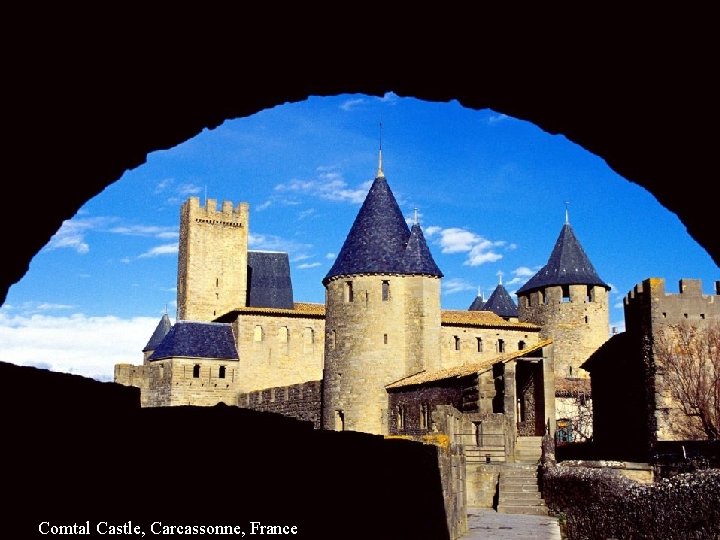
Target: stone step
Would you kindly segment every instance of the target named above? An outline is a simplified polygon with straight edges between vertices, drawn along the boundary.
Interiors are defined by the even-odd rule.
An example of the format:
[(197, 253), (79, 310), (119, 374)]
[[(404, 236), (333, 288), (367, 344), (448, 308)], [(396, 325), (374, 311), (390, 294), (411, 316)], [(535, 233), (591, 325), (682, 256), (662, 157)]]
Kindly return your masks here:
[(504, 492), (500, 491), (499, 500), (500, 504), (510, 504), (512, 500), (520, 503), (525, 501), (532, 503), (543, 500), (540, 491), (516, 492)]
[(501, 483), (504, 481), (509, 484), (518, 484), (531, 483), (537, 485), (537, 477), (534, 475), (518, 475), (506, 476), (502, 473), (499, 479)]
[(509, 493), (539, 493), (538, 487), (535, 485), (525, 485), (523, 486), (519, 485), (511, 486), (500, 484), (499, 488), (499, 492), (508, 494)]
[(539, 515), (544, 516), (548, 515), (548, 508), (544, 505), (498, 505), (497, 513), (514, 514)]

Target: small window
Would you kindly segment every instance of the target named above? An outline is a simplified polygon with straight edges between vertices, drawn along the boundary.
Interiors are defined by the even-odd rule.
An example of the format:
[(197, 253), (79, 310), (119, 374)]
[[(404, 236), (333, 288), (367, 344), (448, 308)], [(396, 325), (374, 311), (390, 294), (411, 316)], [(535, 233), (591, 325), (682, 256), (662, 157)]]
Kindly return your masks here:
[(503, 339), (498, 339), (497, 345), (498, 349), (498, 352), (501, 353), (505, 352), (505, 343)]
[(348, 302), (353, 302), (354, 298), (353, 288), (353, 284), (352, 281), (347, 281), (345, 284), (345, 301)]
[(388, 334), (386, 333), (384, 334), (383, 335), (383, 341), (386, 346), (388, 343)]
[(224, 366), (220, 366), (219, 369), (219, 378), (224, 379), (226, 376), (226, 367)]
[(458, 336), (453, 336), (454, 342), (454, 350), (459, 351), (460, 349), (460, 337)]
[(390, 285), (389, 280), (383, 280), (382, 283), (382, 301), (389, 301), (390, 299)]
[(401, 431), (405, 429), (405, 411), (404, 406), (401, 405), (397, 407), (396, 417), (397, 431)]
[(518, 342), (518, 350), (524, 350), (526, 345), (524, 341), (522, 341), (522, 340)]
[(566, 303), (571, 301), (570, 299), (570, 295), (569, 286), (567, 285), (563, 285), (561, 286), (562, 294), (562, 302)]
[(545, 293), (545, 289), (541, 290), (540, 289), (539, 294), (540, 304), (544, 305), (547, 304), (548, 300), (548, 299)]
[(584, 318), (584, 322), (587, 324), (589, 321), (589, 319), (587, 315)]
[(307, 326), (304, 330), (304, 344), (309, 345), (314, 343), (314, 332), (313, 328)]
[(200, 365), (197, 364), (193, 366), (193, 378), (199, 378), (200, 376)]
[(289, 334), (288, 327), (286, 326), (281, 326), (278, 330), (278, 341), (281, 343), (287, 343), (289, 338)]
[(341, 410), (336, 410), (335, 413), (335, 430), (338, 431), (344, 431), (345, 427), (345, 423), (344, 412)]
[(478, 353), (483, 352), (483, 342), (481, 337), (476, 337), (476, 341), (477, 351)]
[(262, 326), (258, 325), (257, 324), (254, 328), (254, 340), (255, 342), (259, 342), (263, 341), (263, 330)]
[(430, 423), (430, 408), (428, 403), (422, 403), (420, 406), (420, 428), (425, 430), (429, 429)]

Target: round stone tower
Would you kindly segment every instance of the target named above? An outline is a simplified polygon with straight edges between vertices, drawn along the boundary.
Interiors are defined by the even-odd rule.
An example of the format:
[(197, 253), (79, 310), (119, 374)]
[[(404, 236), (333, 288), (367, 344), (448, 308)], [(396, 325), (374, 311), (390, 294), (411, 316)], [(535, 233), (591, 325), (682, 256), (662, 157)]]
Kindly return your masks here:
[(534, 323), (542, 327), (541, 334), (553, 339), (555, 373), (557, 377), (572, 378), (589, 376), (579, 366), (609, 338), (609, 321), (608, 292), (611, 287), (601, 280), (579, 242), (567, 218), (548, 261), (530, 280), (517, 291), (519, 321)]
[(326, 290), (325, 355), (323, 391), (323, 428), (383, 434), (388, 433), (388, 396), (384, 386), (425, 369), (434, 369), (439, 365), (441, 316), (440, 303), (440, 280), (442, 274), (431, 256), (420, 226), (416, 223), (409, 229), (383, 173), (381, 160), (377, 175), (332, 268), (323, 280)]

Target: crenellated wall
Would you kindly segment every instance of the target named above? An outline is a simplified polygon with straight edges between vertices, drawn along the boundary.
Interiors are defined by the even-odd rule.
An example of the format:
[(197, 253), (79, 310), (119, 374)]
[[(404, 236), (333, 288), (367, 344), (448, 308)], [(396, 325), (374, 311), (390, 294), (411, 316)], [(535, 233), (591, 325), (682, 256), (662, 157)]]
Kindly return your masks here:
[(301, 420), (312, 422), (315, 429), (320, 429), (321, 421), (322, 387), (322, 381), (316, 380), (288, 386), (267, 388), (262, 390), (238, 394), (238, 406), (258, 411), (275, 413)]
[(534, 323), (542, 327), (541, 337), (552, 337), (554, 344), (555, 375), (559, 377), (587, 377), (588, 373), (580, 369), (580, 365), (609, 338), (609, 314), (607, 290), (603, 286), (569, 285), (564, 292), (562, 286), (551, 286), (531, 292), (519, 298), (518, 313), (521, 321)]
[(190, 197), (182, 206), (180, 212), (180, 230), (177, 283), (178, 319), (183, 320), (211, 321), (235, 308), (245, 306), (247, 299), (247, 254), (249, 222), (249, 207), (247, 203), (239, 203), (235, 209), (230, 201), (224, 201), (219, 211), (216, 199), (208, 199), (205, 206), (200, 206), (199, 197)]

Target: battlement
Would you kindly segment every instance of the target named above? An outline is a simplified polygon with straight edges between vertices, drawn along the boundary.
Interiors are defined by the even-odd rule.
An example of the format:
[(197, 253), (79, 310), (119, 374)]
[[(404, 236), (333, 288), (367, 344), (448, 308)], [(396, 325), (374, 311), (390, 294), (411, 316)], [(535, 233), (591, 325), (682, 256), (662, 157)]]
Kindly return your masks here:
[(695, 298), (705, 298), (711, 303), (715, 301), (715, 297), (720, 295), (720, 281), (714, 281), (715, 294), (705, 296), (702, 292), (702, 281), (699, 279), (680, 279), (678, 289), (680, 293), (674, 294), (665, 292), (665, 282), (664, 278), (648, 278), (639, 283), (628, 293), (624, 299), (624, 305), (627, 306), (633, 303), (655, 299), (660, 300), (670, 297)]
[(683, 321), (687, 321), (698, 324), (704, 321), (720, 319), (720, 281), (715, 281), (715, 294), (703, 294), (701, 279), (680, 279), (677, 293), (667, 293), (664, 278), (648, 278), (635, 286), (624, 298), (626, 329), (631, 330), (641, 331), (657, 324), (677, 324)]
[(247, 202), (239, 202), (235, 208), (231, 200), (223, 200), (220, 211), (216, 199), (207, 199), (205, 205), (201, 207), (199, 197), (189, 197), (185, 204), (193, 215), (198, 219), (203, 219), (219, 221), (223, 221), (233, 217), (238, 217), (244, 220), (248, 214), (249, 206)]

